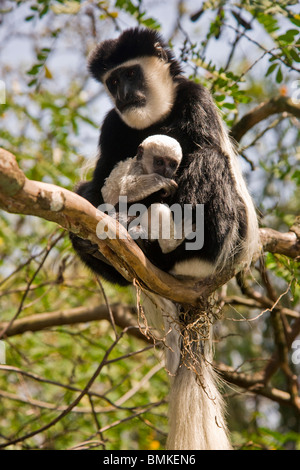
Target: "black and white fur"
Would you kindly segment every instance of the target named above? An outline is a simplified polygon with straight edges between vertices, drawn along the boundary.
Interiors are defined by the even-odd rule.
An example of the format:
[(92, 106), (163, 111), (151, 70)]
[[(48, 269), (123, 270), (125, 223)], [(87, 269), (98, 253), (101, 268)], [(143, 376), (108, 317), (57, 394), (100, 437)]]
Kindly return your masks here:
[(165, 196), (174, 192), (178, 187), (173, 179), (182, 159), (182, 151), (178, 142), (174, 139), (165, 135), (155, 135), (147, 138), (139, 145), (136, 156), (120, 162), (116, 165), (106, 180), (101, 190), (103, 198), (105, 203), (115, 206), (119, 201), (120, 196), (127, 196), (128, 202), (141, 201), (156, 192), (163, 190)]
[[(139, 146), (136, 156), (118, 163), (106, 179), (101, 191), (105, 204), (109, 204), (108, 211), (114, 206), (112, 216), (117, 218), (120, 223), (125, 226), (129, 233), (134, 239), (157, 240), (163, 253), (172, 251), (182, 240), (182, 232), (176, 240), (176, 229), (171, 210), (162, 202), (179, 188), (173, 178), (182, 159), (182, 150), (177, 140), (165, 135), (154, 135), (145, 139)], [(133, 203), (139, 201), (137, 209), (138, 217), (129, 215), (127, 209), (127, 203)], [(126, 196), (125, 210), (121, 210), (120, 198)], [(165, 232), (161, 229), (163, 224)]]
[[(235, 151), (208, 90), (184, 77), (179, 64), (156, 31), (138, 28), (125, 31), (116, 39), (105, 41), (95, 48), (89, 59), (89, 68), (92, 75), (104, 84), (112, 99), (114, 107), (107, 115), (103, 123), (99, 143), (99, 156), (92, 180), (81, 184), (77, 192), (97, 207), (104, 202), (100, 190), (116, 163), (136, 154), (138, 146), (147, 137), (154, 134), (164, 134), (176, 139), (182, 147), (183, 159), (175, 177), (179, 189), (165, 201), (170, 205), (174, 203), (195, 205), (204, 203), (204, 246), (198, 251), (186, 251), (184, 242), (168, 253), (163, 254), (157, 242), (145, 245), (146, 256), (161, 269), (176, 274), (202, 278), (226, 267), (240, 264), (249, 265), (258, 245), (258, 229), (256, 213), (237, 162)], [(197, 386), (193, 372), (185, 367), (180, 365), (180, 339), (174, 327), (168, 341), (177, 349), (169, 354), (167, 367), (173, 374), (170, 407), (170, 432), (168, 442), (168, 449), (218, 449), (230, 448), (222, 413), (221, 398), (217, 389), (212, 368), (207, 364), (202, 365), (205, 388)], [(71, 234), (72, 244), (86, 265), (112, 282), (126, 284), (123, 278), (112, 267), (92, 255), (85, 242)], [(156, 296), (145, 300), (145, 308), (156, 323), (161, 325), (162, 331), (169, 331), (172, 319), (177, 318), (176, 305)], [(167, 304), (168, 320), (163, 313)]]

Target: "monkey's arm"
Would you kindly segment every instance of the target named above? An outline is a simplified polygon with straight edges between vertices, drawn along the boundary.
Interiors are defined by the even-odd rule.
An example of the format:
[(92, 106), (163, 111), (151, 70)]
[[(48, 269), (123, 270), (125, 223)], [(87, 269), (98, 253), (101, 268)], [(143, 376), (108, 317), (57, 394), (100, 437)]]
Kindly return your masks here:
[(128, 180), (135, 179), (138, 174), (141, 174), (140, 167), (139, 163), (137, 163), (135, 158), (130, 158), (126, 160), (119, 162), (113, 169), (109, 175), (106, 179), (101, 191), (103, 199), (106, 204), (111, 204), (115, 206), (118, 202), (119, 196), (124, 194), (123, 189), (124, 183)]
[(175, 181), (157, 174), (156, 173), (146, 174), (145, 173), (139, 161), (134, 157), (118, 163), (111, 172), (108, 178), (106, 178), (105, 183), (101, 190), (102, 195), (105, 203), (114, 205), (118, 204), (120, 196), (127, 196), (129, 202), (141, 201), (150, 195), (164, 189), (165, 195), (166, 196), (172, 195), (177, 188)]
[(164, 190), (166, 196), (173, 194), (177, 188), (177, 185), (175, 181), (154, 173), (147, 175), (131, 176), (127, 176), (121, 180), (120, 187), (120, 196), (127, 196), (128, 202), (132, 202), (141, 201), (152, 194), (157, 192), (161, 190)]

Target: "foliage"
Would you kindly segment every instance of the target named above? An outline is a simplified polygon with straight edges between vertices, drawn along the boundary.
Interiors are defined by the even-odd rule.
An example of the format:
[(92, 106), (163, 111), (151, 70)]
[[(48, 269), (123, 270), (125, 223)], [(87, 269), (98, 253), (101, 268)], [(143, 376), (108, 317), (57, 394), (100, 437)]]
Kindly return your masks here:
[[(80, 170), (88, 156), (95, 156), (100, 123), (108, 107), (100, 87), (87, 77), (86, 57), (95, 43), (129, 26), (139, 24), (161, 30), (182, 62), (186, 74), (210, 89), (230, 129), (247, 112), (261, 102), (277, 96), (299, 96), (299, 77), (300, 19), (296, 1), (205, 0), (199, 10), (199, 2), (160, 2), (159, 6), (149, 0), (80, 1), (31, 0), (27, 2), (9, 1), (1, 3), (0, 61), (2, 66), (1, 79), (6, 84), (6, 104), (0, 104), (0, 145), (15, 154), (28, 178), (53, 183), (71, 190), (81, 177)], [(113, 329), (107, 321), (59, 326), (6, 338), (7, 366), (0, 369), (0, 445), (42, 428), (68, 406), (85, 386), (110, 347), (114, 346), (93, 386), (76, 407), (55, 425), (15, 445), (17, 449), (59, 449), (82, 448), (131, 449), (163, 449), (167, 429), (167, 408), (168, 378), (164, 370), (159, 368), (160, 348), (148, 348), (146, 343), (126, 331), (116, 343)], [(66, 234), (44, 220), (0, 213), (0, 271), (1, 323), (38, 314), (103, 303), (136, 304), (132, 290), (103, 284), (106, 297), (95, 280), (76, 259)], [(283, 113), (266, 119), (250, 129), (240, 145), (243, 167), (260, 212), (262, 224), (285, 232), (300, 211), (299, 140), (300, 125), (294, 116)], [(235, 282), (228, 286), (224, 318), (218, 328), (217, 360), (244, 372), (255, 371), (276, 349), (270, 311), (257, 302), (253, 307), (235, 301), (241, 292)], [(278, 449), (299, 448), (299, 417), (287, 406), (259, 395), (236, 394), (228, 387), (230, 424), (236, 446), (243, 449)], [(281, 255), (268, 254), (254, 272), (258, 291), (264, 293), (272, 286), (281, 301), (283, 307), (299, 314), (299, 262)], [(282, 369), (272, 378), (272, 386), (289, 392)], [(267, 270), (270, 285), (262, 283), (262, 270)], [(297, 374), (297, 365), (290, 362), (291, 370)]]

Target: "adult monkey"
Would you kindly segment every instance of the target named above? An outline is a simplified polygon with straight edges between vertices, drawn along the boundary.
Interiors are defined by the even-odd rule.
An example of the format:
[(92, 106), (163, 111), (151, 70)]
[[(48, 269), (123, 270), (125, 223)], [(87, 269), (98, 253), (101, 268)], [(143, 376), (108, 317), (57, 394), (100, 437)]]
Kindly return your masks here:
[[(139, 144), (147, 137), (154, 134), (165, 134), (176, 139), (182, 147), (183, 158), (175, 178), (179, 189), (165, 202), (169, 204), (192, 205), (195, 211), (197, 204), (204, 204), (204, 246), (199, 250), (189, 250), (185, 241), (169, 253), (162, 253), (156, 242), (145, 245), (145, 255), (161, 269), (177, 274), (202, 278), (229, 266), (241, 263), (249, 265), (258, 244), (258, 226), (255, 210), (237, 163), (235, 152), (210, 95), (204, 87), (189, 80), (182, 75), (181, 67), (159, 34), (153, 30), (136, 28), (124, 31), (117, 39), (107, 40), (98, 45), (91, 54), (89, 60), (89, 70), (93, 77), (102, 82), (114, 104), (114, 108), (108, 113), (103, 123), (99, 143), (99, 156), (92, 180), (81, 184), (77, 192), (97, 207), (103, 203), (101, 191), (104, 182), (117, 162), (136, 154)], [(165, 319), (165, 331), (172, 330), (167, 340), (171, 348), (167, 352), (167, 367), (173, 374), (170, 402), (170, 431), (167, 445), (169, 449), (228, 449), (230, 446), (223, 417), (222, 402), (209, 360), (200, 367), (201, 387), (196, 382), (194, 372), (180, 365), (180, 336), (171, 321)], [(71, 235), (73, 246), (87, 266), (110, 281), (125, 285), (126, 281), (109, 265), (102, 261), (95, 248), (75, 235)], [(161, 322), (161, 312), (167, 308), (171, 318), (177, 318), (176, 305), (157, 297), (147, 301), (157, 327)]]

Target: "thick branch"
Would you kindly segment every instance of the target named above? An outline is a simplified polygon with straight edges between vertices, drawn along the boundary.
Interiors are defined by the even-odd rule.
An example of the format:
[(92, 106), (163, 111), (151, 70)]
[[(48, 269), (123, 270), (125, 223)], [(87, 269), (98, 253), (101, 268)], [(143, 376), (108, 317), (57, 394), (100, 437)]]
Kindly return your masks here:
[(277, 231), (270, 228), (260, 228), (260, 238), (264, 251), (272, 253), (282, 254), (287, 256), (291, 258), (296, 258), (300, 256), (300, 239), (296, 232), (291, 229), (286, 233), (282, 233)]
[(292, 99), (288, 97), (280, 96), (281, 97), (273, 98), (266, 102), (262, 103), (243, 116), (233, 127), (231, 130), (231, 134), (234, 139), (238, 142), (240, 142), (241, 138), (253, 127), (258, 123), (262, 121), (272, 115), (286, 112), (300, 118), (300, 104), (296, 104)]
[(284, 391), (265, 385), (262, 381), (262, 377), (260, 373), (254, 374), (246, 374), (242, 372), (238, 372), (232, 368), (224, 364), (219, 364), (216, 366), (219, 373), (224, 380), (230, 383), (238, 386), (247, 390), (252, 393), (266, 397), (276, 402), (286, 405), (295, 406), (299, 411), (300, 407), (300, 399), (297, 399), (294, 403), (290, 394)]
[[(132, 282), (134, 281), (143, 288), (152, 291), (176, 302), (196, 306), (200, 303), (201, 297), (205, 297), (232, 278), (236, 273), (232, 270), (225, 270), (219, 274), (201, 281), (193, 279), (179, 279), (160, 270), (150, 262), (140, 248), (131, 238), (126, 230), (113, 219), (98, 210), (85, 199), (74, 193), (54, 185), (28, 180), (18, 166), (15, 157), (4, 149), (0, 149), (0, 207), (8, 212), (22, 214), (34, 215), (57, 223), (67, 230), (75, 233), (84, 239), (88, 239), (98, 245), (100, 251), (119, 272), (127, 279)], [(295, 232), (282, 235), (276, 231), (276, 238), (285, 238), (285, 243), (280, 243), (280, 252), (293, 257), (300, 256), (299, 240)], [(270, 251), (274, 251), (274, 243), (269, 241), (274, 239), (275, 232), (268, 229), (263, 229), (263, 245), (267, 246)], [(99, 222), (107, 226), (107, 238), (103, 240), (97, 236), (97, 226)], [(244, 266), (239, 266), (236, 270), (240, 270)], [(276, 244), (275, 249), (279, 249)]]
[[(30, 331), (38, 331), (56, 326), (76, 324), (78, 323), (85, 322), (104, 320), (110, 321), (110, 317), (108, 309), (106, 305), (100, 305), (93, 307), (80, 307), (64, 310), (60, 310), (49, 313), (42, 313), (24, 317), (24, 318), (15, 320), (9, 327), (5, 333), (5, 337), (9, 337), (21, 334)], [(134, 307), (124, 306), (120, 304), (114, 304), (110, 306), (116, 325), (125, 328), (132, 327), (127, 331), (131, 334), (145, 341), (147, 338), (143, 335), (138, 327), (138, 323), (136, 314), (136, 310)], [(5, 329), (7, 325), (6, 323), (0, 323), (0, 330)]]

